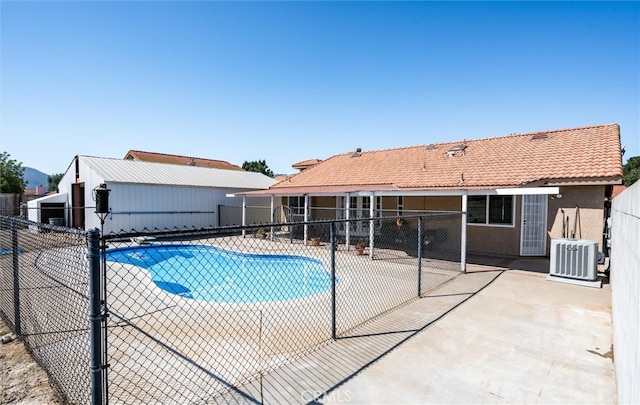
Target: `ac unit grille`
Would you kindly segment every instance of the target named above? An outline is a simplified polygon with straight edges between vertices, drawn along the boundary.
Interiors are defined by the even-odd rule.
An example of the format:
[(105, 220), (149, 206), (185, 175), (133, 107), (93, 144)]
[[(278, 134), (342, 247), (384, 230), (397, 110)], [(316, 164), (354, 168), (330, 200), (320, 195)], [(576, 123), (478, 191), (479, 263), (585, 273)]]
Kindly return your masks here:
[(581, 280), (595, 281), (597, 277), (597, 242), (579, 239), (551, 239), (550, 266), (550, 275), (559, 277), (563, 277)]

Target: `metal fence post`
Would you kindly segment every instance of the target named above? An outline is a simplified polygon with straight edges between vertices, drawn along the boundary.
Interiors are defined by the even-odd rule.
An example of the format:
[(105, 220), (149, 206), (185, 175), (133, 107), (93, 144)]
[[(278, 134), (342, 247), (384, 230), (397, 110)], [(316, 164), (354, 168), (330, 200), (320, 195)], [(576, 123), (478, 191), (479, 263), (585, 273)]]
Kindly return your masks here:
[(101, 275), (100, 252), (100, 232), (96, 227), (88, 231), (88, 251), (87, 256), (89, 263), (89, 308), (90, 312), (89, 316), (90, 324), (90, 356), (91, 389), (92, 405), (98, 405), (103, 403), (103, 389), (102, 373), (103, 369), (102, 358), (102, 329), (101, 296)]
[(333, 221), (330, 225), (330, 256), (331, 278), (332, 283), (331, 304), (331, 315), (332, 339), (336, 340), (336, 280), (335, 257), (335, 251), (336, 247), (335, 238), (335, 224)]
[(422, 221), (422, 217), (418, 217), (418, 221), (417, 230), (418, 234), (417, 237), (418, 243), (417, 250), (418, 264), (417, 262), (418, 272), (418, 297), (422, 296), (421, 295), (422, 270), (422, 256), (423, 240)]
[(16, 336), (22, 336), (20, 313), (20, 292), (19, 269), (19, 253), (17, 224), (14, 220), (11, 224), (12, 246), (12, 254), (13, 276), (14, 321), (15, 332)]

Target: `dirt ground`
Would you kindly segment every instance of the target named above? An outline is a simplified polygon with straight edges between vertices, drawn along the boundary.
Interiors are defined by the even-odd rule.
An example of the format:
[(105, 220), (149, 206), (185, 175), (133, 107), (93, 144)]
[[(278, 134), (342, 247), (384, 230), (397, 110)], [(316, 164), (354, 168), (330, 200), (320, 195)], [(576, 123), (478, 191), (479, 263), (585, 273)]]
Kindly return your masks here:
[[(0, 404), (61, 404), (49, 383), (48, 376), (29, 354), (22, 342), (16, 339), (8, 343), (0, 344)], [(0, 318), (0, 337), (12, 332)]]

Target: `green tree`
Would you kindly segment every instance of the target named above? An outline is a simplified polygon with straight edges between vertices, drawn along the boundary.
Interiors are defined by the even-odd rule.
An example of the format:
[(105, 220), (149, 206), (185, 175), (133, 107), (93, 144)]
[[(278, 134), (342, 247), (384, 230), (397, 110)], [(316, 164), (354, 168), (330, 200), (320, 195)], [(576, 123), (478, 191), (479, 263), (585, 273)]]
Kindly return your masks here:
[(262, 173), (268, 176), (273, 178), (274, 174), (272, 170), (268, 168), (265, 160), (261, 160), (257, 161), (250, 161), (252, 162), (245, 161), (242, 165), (242, 169), (249, 171)]
[(64, 173), (57, 173), (59, 174), (55, 174), (48, 176), (48, 191), (54, 191), (58, 192), (58, 186), (61, 180), (64, 175)]
[(626, 187), (630, 187), (633, 184), (640, 179), (640, 156), (636, 156), (628, 159), (627, 163), (623, 167), (623, 183)]
[(10, 158), (10, 154), (6, 152), (2, 152), (0, 156), (0, 191), (3, 193), (23, 194), (27, 184), (24, 180), (23, 176), (24, 174), (24, 168), (22, 167), (22, 163)]

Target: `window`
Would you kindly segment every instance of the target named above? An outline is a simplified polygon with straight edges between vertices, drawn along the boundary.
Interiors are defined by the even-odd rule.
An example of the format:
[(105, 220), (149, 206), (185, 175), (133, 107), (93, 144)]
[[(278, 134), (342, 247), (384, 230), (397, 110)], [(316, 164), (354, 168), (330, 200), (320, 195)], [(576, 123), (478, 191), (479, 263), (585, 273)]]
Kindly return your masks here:
[(509, 225), (513, 224), (513, 196), (489, 196), (489, 224), (498, 224)]
[(469, 196), (467, 202), (467, 223), (475, 223), (486, 224), (486, 202), (487, 196)]
[(304, 215), (304, 196), (290, 196), (288, 200), (288, 204), (291, 209), (293, 214), (296, 215)]
[(491, 196), (469, 196), (467, 202), (467, 222), (471, 224), (502, 225), (513, 225), (513, 219), (514, 203), (513, 196), (503, 196), (493, 195)]
[(400, 216), (402, 215), (404, 207), (404, 201), (403, 196), (398, 196), (397, 199), (397, 215)]

